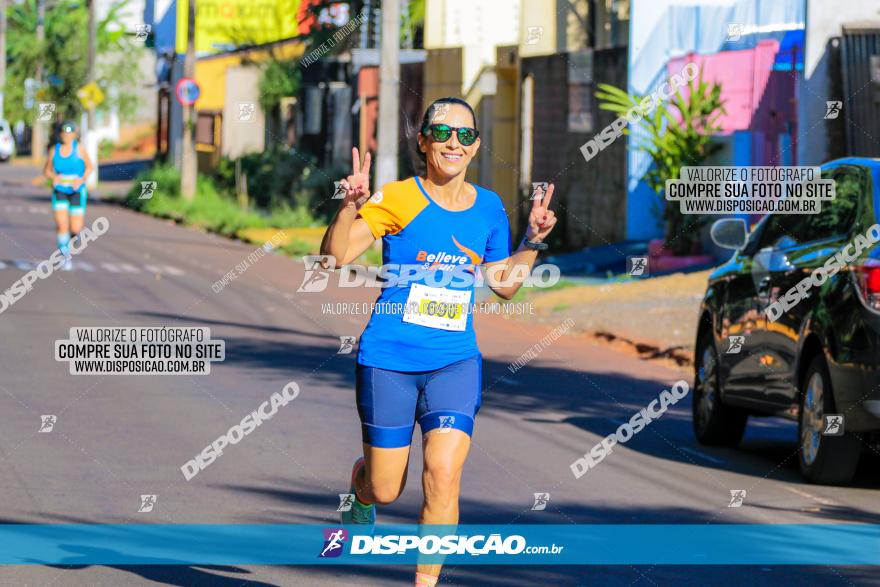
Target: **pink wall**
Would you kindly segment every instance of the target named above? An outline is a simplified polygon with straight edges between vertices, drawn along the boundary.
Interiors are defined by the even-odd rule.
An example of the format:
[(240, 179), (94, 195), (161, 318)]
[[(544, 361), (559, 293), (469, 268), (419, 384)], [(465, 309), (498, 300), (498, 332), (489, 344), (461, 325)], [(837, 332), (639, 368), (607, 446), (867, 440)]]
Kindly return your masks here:
[(789, 132), (794, 138), (796, 117), (795, 90), (795, 74), (789, 71), (772, 71), (780, 45), (777, 40), (763, 40), (753, 49), (722, 52), (710, 55), (689, 54), (669, 61), (667, 68), (669, 75), (680, 72), (687, 62), (696, 62), (701, 68), (704, 80), (709, 83), (716, 82), (722, 86), (722, 98), (726, 112), (719, 120), (725, 135), (738, 131), (752, 131), (752, 142), (753, 165), (767, 165), (780, 164), (778, 155), (780, 134)]

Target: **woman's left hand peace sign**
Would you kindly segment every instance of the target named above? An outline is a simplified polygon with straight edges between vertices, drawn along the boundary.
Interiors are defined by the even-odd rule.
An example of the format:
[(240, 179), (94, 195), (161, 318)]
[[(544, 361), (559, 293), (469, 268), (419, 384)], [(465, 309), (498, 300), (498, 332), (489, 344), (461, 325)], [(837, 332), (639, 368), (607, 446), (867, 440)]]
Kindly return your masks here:
[(529, 241), (536, 242), (541, 242), (549, 235), (556, 223), (557, 219), (554, 212), (548, 209), (555, 189), (554, 184), (550, 184), (542, 198), (537, 198), (532, 200), (532, 207), (528, 219), (528, 225), (526, 231), (526, 237)]

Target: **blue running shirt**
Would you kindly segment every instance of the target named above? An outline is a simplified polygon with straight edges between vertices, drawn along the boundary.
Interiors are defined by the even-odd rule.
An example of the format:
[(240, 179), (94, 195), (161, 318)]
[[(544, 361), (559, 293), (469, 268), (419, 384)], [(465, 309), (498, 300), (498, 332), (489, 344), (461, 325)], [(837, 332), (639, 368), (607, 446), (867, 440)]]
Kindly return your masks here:
[(470, 306), (473, 302), (474, 272), (479, 264), (504, 260), (510, 256), (510, 224), (498, 194), (475, 185), (477, 195), (473, 205), (466, 210), (450, 211), (441, 207), (430, 198), (417, 176), (406, 180), (386, 184), (359, 211), (375, 238), (382, 238), (384, 271), (393, 279), (405, 271), (396, 266), (416, 266), (433, 271), (382, 288), (370, 320), (360, 339), (358, 361), (362, 365), (389, 370), (410, 372), (435, 370), (478, 354)]
[(60, 192), (70, 194), (74, 192), (72, 185), (74, 179), (81, 179), (85, 171), (85, 161), (79, 156), (78, 147), (78, 141), (74, 140), (72, 144), (70, 156), (63, 157), (60, 150), (61, 142), (56, 143), (52, 158), (53, 170), (60, 177), (56, 183), (55, 189)]

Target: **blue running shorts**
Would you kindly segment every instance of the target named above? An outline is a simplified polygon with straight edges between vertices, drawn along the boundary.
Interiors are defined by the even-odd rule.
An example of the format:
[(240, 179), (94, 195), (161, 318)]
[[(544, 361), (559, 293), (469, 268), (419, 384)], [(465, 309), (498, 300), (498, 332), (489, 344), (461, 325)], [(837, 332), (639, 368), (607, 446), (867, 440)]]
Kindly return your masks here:
[(482, 357), (478, 354), (432, 371), (405, 372), (388, 370), (358, 364), (356, 370), (356, 388), (357, 406), (362, 425), (362, 437), (365, 444), (380, 448), (399, 448), (411, 445), (414, 426), (417, 420), (424, 435), (437, 428), (452, 428), (472, 436), (475, 416), (481, 406), (481, 383)]
[(84, 215), (86, 206), (87, 196), (87, 192), (84, 184), (79, 190), (69, 193), (54, 189), (52, 193), (52, 208), (54, 211), (63, 210), (68, 210), (70, 215)]

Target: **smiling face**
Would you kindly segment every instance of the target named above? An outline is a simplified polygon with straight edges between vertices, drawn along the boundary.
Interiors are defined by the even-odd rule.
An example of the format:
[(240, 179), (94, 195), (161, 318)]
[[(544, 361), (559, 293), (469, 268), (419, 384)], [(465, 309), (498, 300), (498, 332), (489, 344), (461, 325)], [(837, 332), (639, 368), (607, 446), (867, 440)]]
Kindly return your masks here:
[[(479, 137), (471, 146), (464, 146), (459, 142), (457, 133), (453, 132), (449, 139), (445, 142), (435, 141), (430, 135), (426, 137), (420, 133), (418, 137), (419, 150), (425, 154), (429, 173), (439, 179), (449, 179), (465, 172), (471, 160), (478, 150), (480, 145)], [(451, 127), (465, 127), (474, 128), (475, 122), (470, 112), (465, 106), (458, 104), (442, 104), (434, 108), (432, 124), (445, 124)]]

